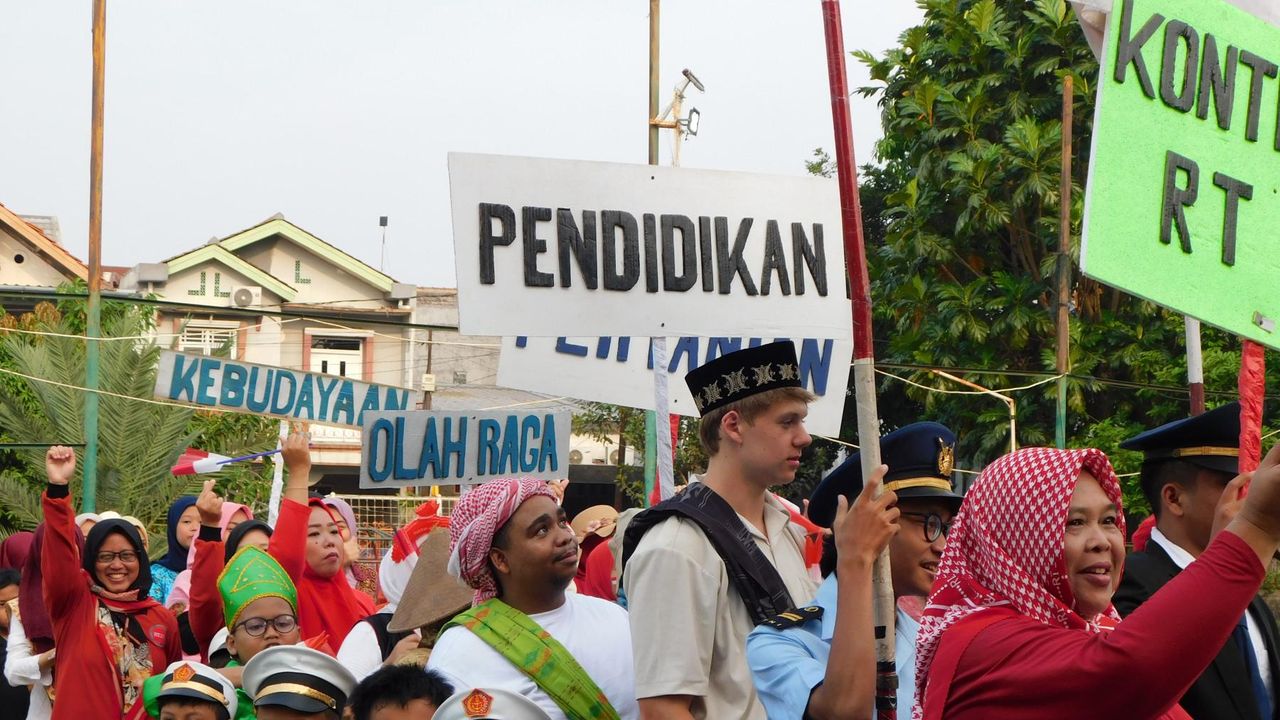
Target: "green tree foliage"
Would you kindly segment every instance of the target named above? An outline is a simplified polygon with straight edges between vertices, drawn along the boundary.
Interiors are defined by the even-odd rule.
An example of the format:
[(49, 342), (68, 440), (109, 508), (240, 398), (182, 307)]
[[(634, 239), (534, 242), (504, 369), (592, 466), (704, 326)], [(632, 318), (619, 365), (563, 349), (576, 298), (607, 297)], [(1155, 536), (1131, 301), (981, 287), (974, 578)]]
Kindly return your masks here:
[[(643, 410), (594, 402), (583, 402), (573, 416), (573, 433), (593, 438), (606, 445), (617, 445), (623, 456), (628, 447), (643, 456), (645, 448), (645, 414)], [(698, 419), (681, 417), (677, 444), (674, 450), (673, 469), (677, 484), (683, 483), (690, 473), (700, 473), (705, 471), (706, 459), (698, 440)], [(633, 482), (620, 466), (618, 474), (618, 483), (629, 498), (638, 506), (644, 507), (645, 495), (643, 482)]]
[[(970, 390), (927, 370), (940, 367), (991, 389), (1023, 386), (1053, 374), (1055, 369), (1054, 302), (1058, 231), (1062, 88), (1065, 75), (1074, 78), (1072, 260), (1068, 445), (1104, 448), (1122, 473), (1137, 471), (1137, 454), (1117, 451), (1118, 442), (1142, 429), (1188, 414), (1182, 317), (1078, 275), (1078, 239), (1098, 67), (1066, 0), (918, 0), (926, 16), (881, 57), (861, 50), (853, 55), (868, 67), (875, 84), (858, 92), (880, 98), (884, 135), (876, 147), (877, 165), (862, 168), (860, 179), (872, 283), (877, 366), (932, 389), (956, 391)], [(991, 396), (942, 394), (885, 377), (879, 388), (879, 407), (885, 431), (919, 419), (936, 419), (955, 429), (960, 437), (958, 466), (977, 470), (1009, 448), (1009, 412), (1002, 402)], [(1056, 387), (1053, 383), (1011, 394), (1017, 401), (1017, 438), (1020, 446), (1053, 443)], [(1203, 337), (1209, 406), (1231, 399), (1240, 356), (1237, 339), (1206, 328)], [(829, 174), (831, 161), (819, 149), (806, 164), (815, 174)], [(1126, 484), (1127, 507), (1140, 510), (1144, 506), (1132, 477)], [(846, 414), (846, 437), (857, 435), (851, 404)]]
[[(246, 453), (273, 447), (275, 422), (263, 418), (199, 412), (186, 408), (140, 401), (152, 397), (160, 348), (144, 337), (155, 327), (152, 310), (140, 304), (106, 301), (103, 305), (100, 371), (99, 449), (97, 475), (97, 507), (135, 516), (148, 526), (152, 555), (163, 553), (166, 540), (165, 517), (170, 502), (179, 495), (199, 490), (199, 478), (171, 476), (170, 468), (184, 448), (191, 446), (226, 454)], [(0, 312), (0, 370), (9, 371), (0, 375), (0, 441), (14, 443), (84, 443), (84, 391), (78, 390), (85, 382), (84, 300), (70, 298), (37, 305), (32, 312), (16, 315)], [(38, 496), (43, 489), (43, 449), (0, 450), (0, 533), (31, 528), (42, 519)], [(220, 474), (220, 489), (234, 499), (263, 509), (270, 478), (270, 464), (246, 465)], [(80, 502), (83, 483), (79, 476), (74, 483), (76, 503)], [(82, 292), (83, 288), (71, 286), (69, 292)]]

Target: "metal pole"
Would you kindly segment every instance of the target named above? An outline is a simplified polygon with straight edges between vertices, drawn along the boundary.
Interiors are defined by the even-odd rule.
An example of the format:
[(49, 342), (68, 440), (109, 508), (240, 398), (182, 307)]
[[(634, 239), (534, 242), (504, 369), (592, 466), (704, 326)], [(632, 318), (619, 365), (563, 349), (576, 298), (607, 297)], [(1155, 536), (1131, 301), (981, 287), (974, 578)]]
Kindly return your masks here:
[(1009, 407), (1010, 427), (1010, 452), (1017, 451), (1016, 430), (1016, 401), (1013, 397), (1002, 394), (962, 378), (938, 369), (930, 369), (932, 373), (999, 399)]
[(1067, 382), (1065, 376), (1069, 368), (1069, 310), (1071, 219), (1072, 197), (1071, 163), (1073, 108), (1073, 77), (1067, 74), (1063, 79), (1060, 199), (1060, 241), (1057, 274), (1057, 348), (1056, 369), (1060, 376), (1057, 381), (1057, 408), (1055, 428), (1056, 445), (1060, 450), (1066, 447)]
[(101, 250), (103, 152), (105, 36), (106, 0), (93, 0), (92, 37), (92, 93), (89, 230), (89, 265), (86, 337), (86, 368), (84, 416), (85, 450), (84, 454), (82, 510), (88, 512), (96, 511), (99, 403), (99, 340), (101, 333), (101, 281), (102, 273)]
[[(839, 0), (822, 0), (822, 5), (833, 120), (843, 236), (852, 301), (854, 353), (853, 369), (857, 414), (857, 424), (863, 474), (866, 478), (880, 465), (879, 442), (879, 423), (876, 403), (870, 291), (856, 173)], [(897, 676), (895, 662), (895, 605), (887, 547), (875, 563), (873, 571), (873, 598), (877, 662), (876, 711), (880, 720), (892, 720), (897, 717), (896, 706)]]

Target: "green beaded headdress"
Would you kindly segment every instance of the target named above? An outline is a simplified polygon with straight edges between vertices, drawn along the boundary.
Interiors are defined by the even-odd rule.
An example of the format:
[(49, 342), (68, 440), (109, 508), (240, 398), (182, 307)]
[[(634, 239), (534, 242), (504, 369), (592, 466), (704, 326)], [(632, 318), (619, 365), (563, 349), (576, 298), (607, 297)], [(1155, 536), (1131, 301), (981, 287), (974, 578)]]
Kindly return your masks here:
[(288, 602), (296, 615), (298, 604), (296, 587), (282, 566), (266, 552), (254, 546), (245, 546), (236, 552), (218, 577), (217, 586), (222, 599), (224, 617), (227, 629), (232, 629), (239, 621), (242, 611), (255, 600), (265, 597), (278, 597)]

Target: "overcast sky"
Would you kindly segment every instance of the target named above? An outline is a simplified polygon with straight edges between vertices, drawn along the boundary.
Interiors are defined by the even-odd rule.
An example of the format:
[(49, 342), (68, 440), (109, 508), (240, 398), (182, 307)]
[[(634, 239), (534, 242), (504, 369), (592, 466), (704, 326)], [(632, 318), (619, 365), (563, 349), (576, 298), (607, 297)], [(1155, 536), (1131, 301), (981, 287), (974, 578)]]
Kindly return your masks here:
[[(454, 281), (446, 153), (460, 151), (641, 163), (647, 159), (648, 3), (641, 0), (558, 0), (552, 3), (511, 0), (274, 0), (108, 0), (103, 256), (109, 266), (158, 261), (258, 223), (275, 212), (375, 266), (379, 266), (379, 215), (389, 215), (387, 271), (401, 281), (450, 287)], [(767, 0), (667, 0), (662, 10), (662, 98), (665, 105), (683, 67), (691, 68), (708, 88), (687, 101), (701, 111), (701, 133), (684, 145), (683, 166), (796, 175), (814, 148), (833, 146), (820, 3)], [(90, 102), (90, 1), (0, 2), (0, 149), (0, 203), (21, 213), (58, 216), (66, 246), (87, 258), (88, 174)], [(921, 16), (913, 2), (868, 3), (844, 1), (845, 48), (882, 51)], [(881, 128), (875, 102), (852, 97), (858, 160), (869, 161)], [(850, 86), (866, 84), (866, 74), (850, 57)], [(662, 163), (670, 163), (669, 133), (664, 132)]]

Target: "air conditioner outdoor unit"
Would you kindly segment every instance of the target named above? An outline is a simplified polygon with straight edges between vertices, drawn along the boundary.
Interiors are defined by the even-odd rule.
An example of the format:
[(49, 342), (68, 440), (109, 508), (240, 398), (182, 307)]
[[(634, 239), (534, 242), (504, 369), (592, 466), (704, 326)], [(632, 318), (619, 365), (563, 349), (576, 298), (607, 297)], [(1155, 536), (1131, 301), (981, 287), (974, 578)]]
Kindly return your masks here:
[(571, 450), (569, 457), (571, 464), (581, 464), (583, 460), (583, 453), (578, 450)]
[(242, 307), (260, 306), (262, 303), (262, 288), (259, 286), (241, 286), (233, 289), (231, 298), (233, 306)]
[(615, 465), (620, 465), (620, 454), (619, 450), (612, 450), (609, 455), (610, 464)]

